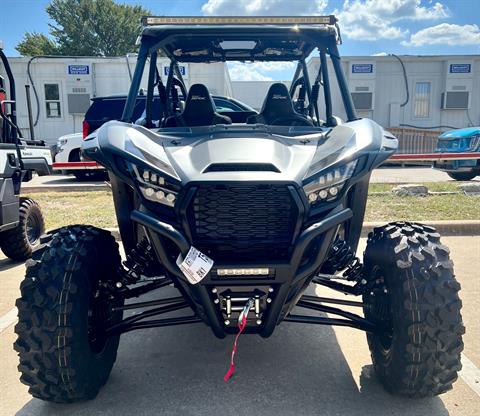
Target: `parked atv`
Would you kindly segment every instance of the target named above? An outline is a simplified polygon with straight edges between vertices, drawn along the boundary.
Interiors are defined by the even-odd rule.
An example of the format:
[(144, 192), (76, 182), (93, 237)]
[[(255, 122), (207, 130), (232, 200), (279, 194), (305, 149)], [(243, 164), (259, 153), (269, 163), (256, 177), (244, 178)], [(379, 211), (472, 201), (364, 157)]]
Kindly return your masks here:
[(34, 248), (39, 244), (40, 237), (45, 231), (44, 220), (39, 205), (32, 199), (19, 196), (22, 182), (30, 181), (33, 171), (42, 176), (51, 173), (52, 158), (50, 151), (43, 141), (28, 140), (24, 139), (16, 121), (16, 99), (15, 82), (9, 64), (4, 52), (0, 49), (0, 58), (9, 82), (9, 99), (7, 99), (7, 87), (3, 79), (0, 75), (0, 248), (7, 257), (17, 261), (24, 261), (30, 257)]
[[(355, 256), (361, 232), (371, 172), (397, 150), (398, 140), (371, 120), (356, 117), (337, 48), (339, 34), (335, 16), (317, 17), (144, 18), (137, 65), (121, 122), (111, 120), (84, 140), (82, 151), (109, 171), (118, 223), (127, 258), (122, 265), (118, 247), (109, 232), (87, 225), (65, 227), (48, 234), (30, 261), (17, 305), (19, 312), (15, 349), (19, 352), (21, 378), (33, 396), (49, 401), (70, 402), (94, 398), (107, 380), (115, 361), (120, 335), (137, 329), (203, 323), (219, 338), (243, 332), (269, 338), (279, 324), (294, 323), (347, 326), (365, 331), (378, 378), (388, 391), (410, 397), (429, 397), (449, 390), (458, 376), (464, 329), (460, 313), (461, 305), (449, 253), (434, 228), (411, 222), (394, 222), (375, 229), (369, 236), (363, 262)], [(290, 61), (298, 63), (290, 92), (281, 82), (271, 85), (261, 111), (241, 124), (231, 124), (229, 117), (217, 113), (206, 85), (192, 85), (181, 113), (170, 105), (172, 79), (182, 80), (177, 62), (217, 62), (221, 61)], [(339, 126), (333, 114), (328, 54), (345, 109), (346, 122)], [(131, 118), (144, 71), (148, 76), (146, 118), (138, 124)], [(320, 297), (304, 294), (309, 285), (319, 285), (363, 299), (360, 301)], [(124, 303), (128, 300), (172, 284), (180, 291), (178, 297)], [(305, 60), (318, 48), (321, 64), (312, 84)], [(158, 51), (172, 60), (165, 85), (157, 68)], [(156, 90), (165, 100), (165, 112), (154, 114), (149, 103)], [(363, 309), (363, 315), (343, 310), (341, 305)], [(162, 318), (157, 316), (183, 309), (190, 312)], [(225, 380), (233, 374), (233, 355)], [(322, 314), (301, 314), (301, 308)], [(124, 319), (124, 310), (138, 310)]]

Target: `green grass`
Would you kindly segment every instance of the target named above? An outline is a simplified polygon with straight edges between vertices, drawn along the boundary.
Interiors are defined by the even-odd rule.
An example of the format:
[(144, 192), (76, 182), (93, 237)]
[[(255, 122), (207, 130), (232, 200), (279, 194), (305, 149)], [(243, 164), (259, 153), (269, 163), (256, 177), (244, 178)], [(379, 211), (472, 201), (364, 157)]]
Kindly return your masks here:
[(47, 230), (60, 227), (65, 225), (80, 224), (89, 224), (105, 228), (117, 226), (114, 211), (113, 201), (110, 191), (91, 191), (89, 192), (57, 192), (35, 193), (27, 195), (39, 203), (41, 207), (45, 220)]
[(460, 194), (454, 195), (432, 195), (424, 197), (399, 197), (392, 195), (370, 195), (367, 203), (366, 216), (365, 221), (376, 221), (386, 222), (394, 220), (428, 221), (445, 220), (480, 220), (480, 197), (476, 196), (468, 196)]
[[(380, 221), (385, 222), (396, 220), (432, 221), (437, 220), (480, 220), (480, 197), (457, 194), (455, 195), (433, 195), (425, 197), (399, 197), (392, 195), (370, 195), (367, 205), (366, 221)], [(117, 227), (112, 198), (110, 191), (92, 191), (90, 192), (58, 192), (36, 193), (29, 196), (40, 204), (45, 218), (47, 230), (66, 225), (77, 224), (89, 224), (101, 227)], [(456, 191), (456, 184), (427, 184), (432, 191)], [(369, 192), (389, 192), (394, 185), (372, 184)]]

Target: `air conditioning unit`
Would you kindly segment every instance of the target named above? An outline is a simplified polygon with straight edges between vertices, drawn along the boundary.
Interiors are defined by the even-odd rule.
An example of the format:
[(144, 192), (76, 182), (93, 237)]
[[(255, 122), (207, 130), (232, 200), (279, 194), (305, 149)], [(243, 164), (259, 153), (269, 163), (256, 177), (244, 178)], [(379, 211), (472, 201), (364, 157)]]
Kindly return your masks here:
[(450, 110), (465, 110), (469, 108), (469, 91), (455, 91), (447, 91), (441, 94), (441, 109)]
[(360, 92), (356, 91), (351, 93), (353, 103), (356, 110), (373, 110), (373, 92)]

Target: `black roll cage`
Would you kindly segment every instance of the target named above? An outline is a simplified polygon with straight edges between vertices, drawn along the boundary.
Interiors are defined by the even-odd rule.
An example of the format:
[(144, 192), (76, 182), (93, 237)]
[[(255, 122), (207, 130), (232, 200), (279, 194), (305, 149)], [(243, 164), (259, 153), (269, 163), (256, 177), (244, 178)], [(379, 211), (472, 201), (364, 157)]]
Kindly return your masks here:
[[(153, 97), (153, 92), (155, 85), (160, 84), (160, 88), (165, 88), (163, 108), (165, 113), (161, 116), (172, 115), (173, 110), (172, 95), (172, 89), (175, 77), (184, 87), (184, 81), (178, 66), (178, 60), (165, 49), (163, 48), (167, 42), (167, 38), (160, 42), (149, 36), (143, 36), (131, 85), (122, 116), (122, 121), (131, 123), (135, 104), (144, 70), (148, 59), (150, 63), (147, 93), (146, 114), (147, 127), (151, 127), (152, 116), (151, 111), (151, 101)], [(303, 78), (302, 82), (308, 99), (308, 114), (313, 118), (315, 123), (319, 125), (320, 116), (317, 102), (320, 86), (323, 86), (323, 91), (325, 106), (325, 126), (332, 127), (336, 125), (336, 121), (332, 113), (331, 88), (327, 63), (327, 55), (330, 56), (347, 117), (347, 121), (352, 121), (358, 119), (355, 110), (342, 67), (341, 60), (337, 46), (337, 38), (333, 36), (322, 36), (321, 44), (317, 44), (320, 58), (320, 66), (313, 87), (310, 82), (305, 57), (300, 57), (291, 85), (290, 94), (292, 95), (297, 81)], [(169, 71), (165, 87), (158, 72), (157, 65), (158, 50), (162, 50), (170, 60)], [(194, 62), (201, 62), (199, 59)]]

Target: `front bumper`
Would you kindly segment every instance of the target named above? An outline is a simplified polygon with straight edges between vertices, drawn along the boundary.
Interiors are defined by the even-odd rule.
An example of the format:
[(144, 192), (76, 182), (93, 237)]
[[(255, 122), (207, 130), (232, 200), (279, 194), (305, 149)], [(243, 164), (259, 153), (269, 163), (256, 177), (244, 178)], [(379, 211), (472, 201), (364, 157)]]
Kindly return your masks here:
[[(132, 212), (131, 219), (138, 224), (144, 226), (158, 258), (199, 317), (209, 326), (217, 337), (223, 338), (226, 334), (236, 331), (235, 312), (232, 319), (226, 319), (225, 303), (228, 296), (236, 300), (254, 296), (258, 298), (258, 309), (249, 314), (246, 332), (257, 333), (264, 337), (270, 336), (276, 327), (295, 305), (301, 295), (325, 260), (332, 242), (340, 225), (352, 217), (352, 210), (339, 206), (333, 210), (320, 221), (313, 224), (301, 232), (293, 245), (289, 259), (277, 262), (261, 262), (236, 264), (216, 262), (210, 273), (199, 283), (193, 286), (189, 283), (176, 264), (175, 259), (178, 254), (185, 256), (190, 248), (190, 243), (182, 233), (171, 225), (157, 219), (153, 213), (136, 210)], [(220, 268), (267, 268), (273, 272), (267, 276), (218, 276), (216, 270)], [(306, 255), (313, 243), (315, 245), (314, 254)], [(173, 243), (177, 252), (173, 253), (168, 249)]]
[(433, 162), (433, 168), (447, 172), (468, 172), (477, 167), (477, 160), (473, 159), (471, 160), (459, 160), (443, 161)]

